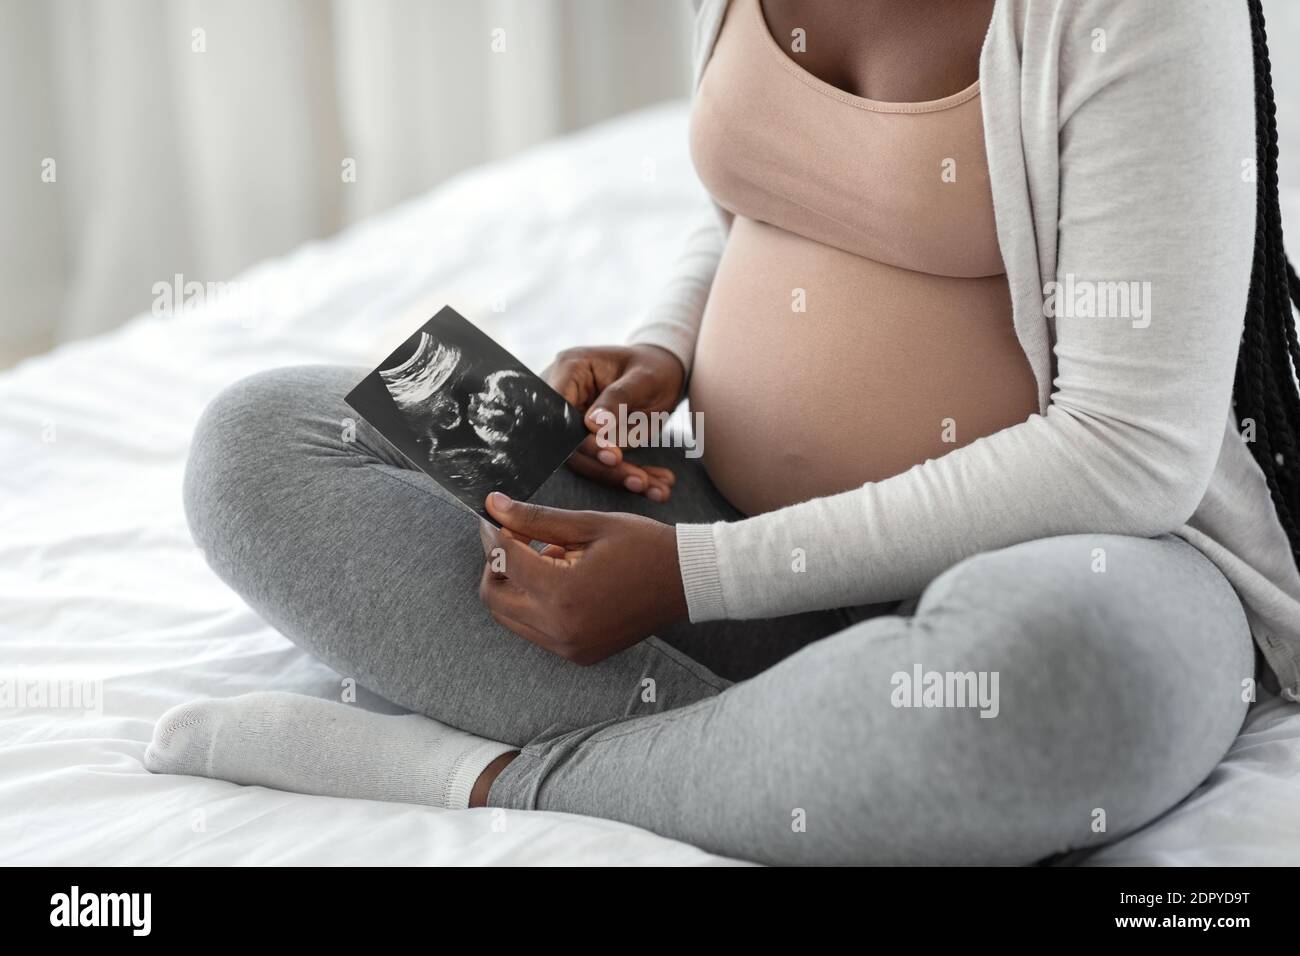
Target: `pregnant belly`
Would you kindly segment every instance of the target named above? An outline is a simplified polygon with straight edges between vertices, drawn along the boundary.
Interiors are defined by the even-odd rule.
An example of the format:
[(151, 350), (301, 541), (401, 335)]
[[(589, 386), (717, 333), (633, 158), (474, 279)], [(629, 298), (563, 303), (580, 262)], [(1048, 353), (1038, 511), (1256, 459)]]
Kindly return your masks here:
[(1037, 411), (1036, 384), (1012, 326), (1010, 299), (1006, 277), (952, 278), (928, 275), (881, 264), (743, 217), (736, 217), (712, 287), (696, 349), (690, 393), (691, 411), (702, 416), (703, 463), (716, 486), (742, 513), (755, 514), (878, 481), (1023, 420)]

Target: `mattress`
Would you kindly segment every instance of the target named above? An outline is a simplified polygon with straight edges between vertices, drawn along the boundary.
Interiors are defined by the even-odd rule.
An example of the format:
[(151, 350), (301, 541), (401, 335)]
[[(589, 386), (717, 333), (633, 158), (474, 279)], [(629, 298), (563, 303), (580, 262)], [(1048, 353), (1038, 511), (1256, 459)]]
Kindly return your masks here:
[[(211, 573), (187, 533), (179, 497), (189, 435), (204, 404), (225, 384), (260, 369), (299, 362), (375, 363), (442, 304), (451, 304), (537, 369), (563, 346), (620, 339), (663, 280), (687, 218), (703, 200), (686, 155), (685, 108), (670, 103), (468, 173), (378, 218), (246, 272), (229, 289), (176, 316), (144, 314), (110, 335), (64, 347), (0, 375), (0, 859), (10, 864), (572, 864), (715, 865), (735, 863), (632, 827), (587, 817), (541, 812), (446, 811), (400, 804), (306, 796), (197, 778), (150, 775), (141, 764), (155, 718), (170, 706), (189, 699), (274, 689), (337, 698), (340, 677), (268, 627)], [(1232, 751), (1203, 787), (1160, 821), (1087, 859), (1100, 864), (1300, 863), (1300, 706), (1269, 698), (1257, 705)], [(363, 695), (360, 705), (392, 711), (382, 700)]]

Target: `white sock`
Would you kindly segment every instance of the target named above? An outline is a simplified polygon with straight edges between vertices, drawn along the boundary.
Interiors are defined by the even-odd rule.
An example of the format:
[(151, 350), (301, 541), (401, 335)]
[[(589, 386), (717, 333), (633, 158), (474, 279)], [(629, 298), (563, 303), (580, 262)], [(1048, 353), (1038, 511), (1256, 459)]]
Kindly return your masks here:
[(255, 693), (231, 698), (197, 701), (173, 707), (159, 719), (144, 765), (154, 773), (194, 775), (311, 794), (413, 803), (451, 809), (467, 808), (472, 787), (485, 768), (498, 757), (517, 748), (464, 733), (419, 715), (378, 715), (350, 705), (289, 693)]

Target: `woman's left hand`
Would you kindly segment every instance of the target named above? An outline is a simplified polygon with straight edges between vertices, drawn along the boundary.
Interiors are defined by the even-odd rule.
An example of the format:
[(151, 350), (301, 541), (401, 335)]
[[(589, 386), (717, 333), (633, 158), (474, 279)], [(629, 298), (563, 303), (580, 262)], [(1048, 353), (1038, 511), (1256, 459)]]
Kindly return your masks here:
[[(497, 621), (517, 634), (574, 663), (590, 666), (638, 642), (687, 615), (673, 526), (631, 514), (556, 509), (515, 501), (495, 492), (487, 497), (487, 510), (502, 526), (501, 530), (481, 521), (480, 532), (486, 559), (479, 596)], [(529, 546), (530, 540), (547, 544), (540, 553)]]

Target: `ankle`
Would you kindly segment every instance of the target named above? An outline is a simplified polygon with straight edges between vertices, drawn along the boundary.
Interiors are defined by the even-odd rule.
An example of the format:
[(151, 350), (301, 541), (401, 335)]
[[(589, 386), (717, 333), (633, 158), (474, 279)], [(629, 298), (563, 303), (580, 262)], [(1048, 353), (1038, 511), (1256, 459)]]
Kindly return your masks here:
[(497, 757), (484, 769), (476, 781), (471, 791), (468, 806), (470, 808), (482, 807), (486, 806), (489, 792), (493, 783), (497, 777), (519, 754), (519, 750), (514, 750)]

